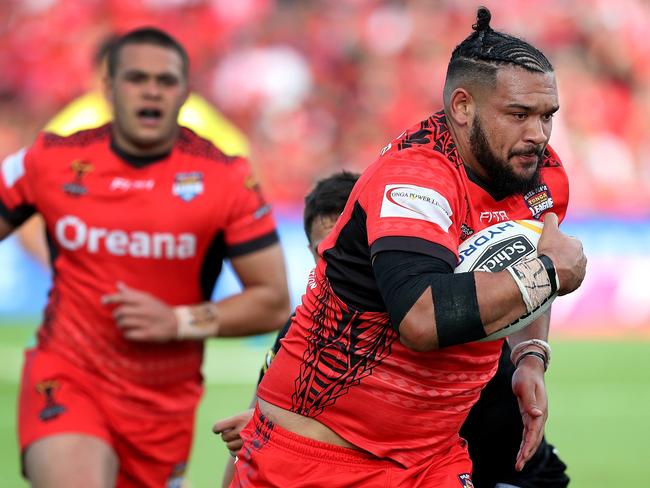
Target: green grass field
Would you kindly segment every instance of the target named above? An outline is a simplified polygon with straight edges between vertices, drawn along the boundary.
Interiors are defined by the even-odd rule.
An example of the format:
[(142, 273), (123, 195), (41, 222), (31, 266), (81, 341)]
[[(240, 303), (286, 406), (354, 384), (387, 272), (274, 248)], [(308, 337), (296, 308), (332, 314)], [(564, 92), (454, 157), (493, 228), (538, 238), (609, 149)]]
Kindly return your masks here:
[[(648, 462), (650, 430), (650, 341), (600, 341), (554, 341), (553, 363), (547, 377), (550, 400), (550, 416), (547, 426), (547, 438), (557, 446), (568, 465), (573, 488), (613, 488), (644, 485), (650, 477), (650, 466)], [(237, 412), (248, 404), (267, 339), (250, 340), (220, 340), (210, 342), (204, 371), (207, 383), (206, 395), (199, 411), (195, 441), (189, 476), (193, 488), (219, 487), (223, 467), (228, 455), (221, 442), (210, 430), (214, 421)], [(22, 349), (33, 332), (32, 327), (0, 326), (0, 357), (4, 358), (0, 372), (0, 487), (27, 487), (19, 475), (15, 427), (15, 412), (17, 385), (22, 359)]]

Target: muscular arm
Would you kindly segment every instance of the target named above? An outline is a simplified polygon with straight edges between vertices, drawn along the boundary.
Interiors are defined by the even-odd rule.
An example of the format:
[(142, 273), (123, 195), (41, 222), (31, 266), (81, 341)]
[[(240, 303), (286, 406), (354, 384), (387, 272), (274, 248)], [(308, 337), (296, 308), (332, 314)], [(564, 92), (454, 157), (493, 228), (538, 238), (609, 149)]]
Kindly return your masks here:
[[(471, 341), (481, 337), (475, 332), (490, 334), (501, 329), (522, 315), (527, 309), (518, 286), (508, 271), (502, 271), (497, 273), (475, 272), (472, 280), (467, 280), (468, 274), (460, 273), (445, 281), (443, 285), (453, 291), (440, 286), (441, 280), (434, 282), (430, 272), (424, 281), (420, 276), (409, 277), (400, 284), (402, 289), (409, 289), (409, 282), (418, 283), (418, 296), (408, 300), (409, 306), (405, 314), (397, 314), (402, 343), (412, 349), (423, 351), (439, 348), (441, 342), (436, 317), (435, 300), (434, 295), (444, 301), (444, 318), (451, 317), (453, 326), (446, 329), (454, 329), (455, 336), (453, 341), (448, 340), (442, 345)], [(545, 225), (538, 244), (538, 253), (549, 258), (559, 283), (557, 291), (559, 295), (567, 294), (578, 288), (584, 278), (587, 262), (580, 241), (561, 233), (558, 228), (557, 215), (550, 213), (545, 216)], [(397, 293), (389, 290), (388, 297), (397, 295), (408, 296), (412, 291)], [(434, 294), (429, 287), (422, 286), (422, 282), (436, 284)], [(391, 263), (398, 274), (402, 266), (398, 263)], [(382, 280), (388, 284), (393, 278), (386, 274)], [(457, 282), (463, 285), (452, 288)], [(470, 327), (464, 327), (466, 321)]]
[[(497, 273), (475, 272), (476, 294), (478, 302), (481, 321), (486, 334), (490, 334), (504, 327), (525, 313), (526, 307), (518, 288), (508, 271), (502, 271)], [(421, 295), (404, 317), (399, 327), (402, 343), (412, 349), (425, 351), (439, 348), (437, 328), (435, 317), (435, 308), (430, 286)]]
[(172, 307), (147, 292), (131, 288), (122, 282), (117, 284), (118, 292), (102, 297), (103, 304), (114, 308), (113, 317), (127, 340), (163, 342), (177, 339), (190, 340), (202, 340), (212, 336), (244, 336), (266, 332), (280, 328), (289, 311), (289, 299), (283, 257), (279, 244), (274, 244), (261, 250), (232, 259), (232, 264), (243, 286), (243, 291), (217, 303), (209, 302)]
[(242, 292), (227, 298), (217, 303), (217, 307), (219, 319), (219, 336), (235, 336), (257, 334), (279, 329), (289, 314), (290, 305), (285, 266), (280, 244), (275, 244), (259, 251), (232, 259), (232, 265), (244, 288)]
[(26, 251), (40, 263), (45, 267), (49, 267), (49, 251), (45, 235), (45, 224), (41, 215), (37, 214), (30, 218), (22, 225), (18, 229), (16, 234), (21, 244)]

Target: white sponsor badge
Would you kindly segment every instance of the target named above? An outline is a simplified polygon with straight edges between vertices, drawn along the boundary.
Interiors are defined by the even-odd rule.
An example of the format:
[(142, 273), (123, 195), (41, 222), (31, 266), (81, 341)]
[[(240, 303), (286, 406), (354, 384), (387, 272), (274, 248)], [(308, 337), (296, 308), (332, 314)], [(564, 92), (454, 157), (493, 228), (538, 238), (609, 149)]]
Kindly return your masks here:
[(24, 158), (27, 151), (26, 147), (21, 149), (21, 150), (11, 155), (7, 156), (1, 164), (2, 177), (7, 188), (11, 188), (15, 183), (19, 179), (24, 175)]
[(438, 225), (447, 233), (452, 223), (451, 218), (453, 214), (450, 205), (444, 196), (432, 189), (408, 184), (386, 184), (379, 218), (390, 217), (410, 218), (428, 221)]

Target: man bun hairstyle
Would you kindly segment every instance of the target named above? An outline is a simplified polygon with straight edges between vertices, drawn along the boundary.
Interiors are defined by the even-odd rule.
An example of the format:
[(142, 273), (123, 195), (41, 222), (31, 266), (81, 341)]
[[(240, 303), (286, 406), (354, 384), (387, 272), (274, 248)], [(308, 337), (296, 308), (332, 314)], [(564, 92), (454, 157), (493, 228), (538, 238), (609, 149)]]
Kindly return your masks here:
[(472, 26), (473, 32), (456, 47), (452, 53), (447, 72), (447, 79), (445, 85), (445, 102), (459, 80), (479, 82), (483, 85), (494, 86), (496, 82), (496, 72), (499, 67), (508, 66), (519, 66), (529, 71), (542, 73), (553, 72), (553, 67), (543, 53), (527, 42), (514, 36), (493, 30), (490, 25), (491, 13), (487, 8), (482, 6), (477, 9), (476, 23)]
[(107, 58), (107, 63), (108, 75), (112, 78), (116, 74), (119, 61), (119, 55), (122, 48), (127, 45), (134, 44), (144, 44), (153, 45), (169, 49), (177, 52), (182, 61), (182, 70), (186, 80), (189, 73), (189, 57), (184, 47), (175, 39), (164, 31), (154, 27), (143, 27), (128, 32), (114, 40), (108, 47)]

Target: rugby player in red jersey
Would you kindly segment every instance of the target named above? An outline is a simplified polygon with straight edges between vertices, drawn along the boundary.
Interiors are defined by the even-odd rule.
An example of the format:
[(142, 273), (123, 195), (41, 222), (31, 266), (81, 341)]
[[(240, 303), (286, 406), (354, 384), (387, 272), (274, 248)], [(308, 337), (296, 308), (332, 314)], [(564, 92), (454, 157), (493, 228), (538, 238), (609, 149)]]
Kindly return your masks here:
[[(280, 349), (258, 389), (259, 401), (253, 418), (241, 433), (244, 444), (238, 453), (232, 486), (399, 486), (472, 487), (471, 462), (459, 430), (473, 404), (497, 368), (503, 341), (475, 342), (539, 306), (555, 291), (564, 296), (581, 285), (587, 263), (580, 242), (559, 232), (558, 217), (564, 218), (568, 201), (568, 182), (559, 158), (549, 145), (553, 113), (559, 109), (554, 70), (542, 52), (520, 39), (490, 29), (490, 11), (480, 7), (474, 32), (454, 50), (449, 64), (444, 93), (444, 109), (396, 138), (362, 175), (333, 230), (318, 248), (322, 256)], [(547, 315), (511, 337), (516, 368), (512, 382), (523, 420), (523, 441), (515, 463), (520, 471), (541, 442), (547, 412), (544, 373), (550, 359)], [(500, 273), (454, 273), (459, 243), (499, 219), (544, 219), (545, 227), (538, 245), (539, 257), (525, 259)]]
[[(284, 264), (272, 214), (245, 159), (225, 156), (213, 144), (177, 124), (178, 111), (188, 95), (188, 60), (184, 48), (161, 30), (146, 28), (127, 33), (115, 43), (108, 55), (107, 93), (114, 113), (114, 123), (64, 137), (42, 132), (32, 146), (4, 159), (0, 171), (0, 239), (6, 236), (35, 212), (43, 214), (53, 252), (54, 281), (35, 349), (27, 350), (19, 402), (19, 436), (25, 474), (35, 487), (156, 487), (181, 485), (192, 439), (195, 411), (202, 392), (201, 364), (204, 338), (247, 335), (280, 328), (290, 309)], [(242, 292), (216, 303), (208, 301), (224, 258), (229, 258), (243, 286)]]

